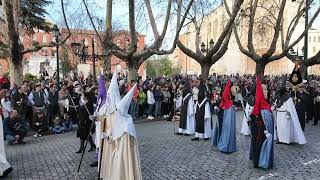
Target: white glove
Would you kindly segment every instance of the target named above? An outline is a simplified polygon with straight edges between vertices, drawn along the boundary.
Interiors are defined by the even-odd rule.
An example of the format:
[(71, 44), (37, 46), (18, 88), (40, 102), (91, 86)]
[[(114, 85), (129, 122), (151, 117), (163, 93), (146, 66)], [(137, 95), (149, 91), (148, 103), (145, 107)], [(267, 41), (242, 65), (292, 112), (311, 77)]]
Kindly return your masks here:
[(93, 115), (89, 115), (89, 118), (92, 122), (95, 118), (95, 116)]
[(107, 139), (108, 141), (109, 137), (109, 134), (104, 132), (104, 134), (103, 132), (101, 136), (103, 136), (100, 138)]
[(266, 130), (265, 129), (264, 134), (265, 134), (268, 139), (271, 135), (271, 134)]

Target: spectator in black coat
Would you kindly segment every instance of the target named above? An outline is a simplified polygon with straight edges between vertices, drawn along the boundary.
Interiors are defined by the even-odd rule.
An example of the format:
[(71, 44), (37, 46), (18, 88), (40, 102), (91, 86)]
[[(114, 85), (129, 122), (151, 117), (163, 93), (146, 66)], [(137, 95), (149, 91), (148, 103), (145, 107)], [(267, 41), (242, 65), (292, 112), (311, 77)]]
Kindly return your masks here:
[(16, 144), (25, 144), (25, 142), (23, 140), (25, 137), (27, 133), (27, 126), (26, 128), (25, 124), (18, 115), (18, 114), (16, 110), (14, 110), (10, 113), (10, 117), (8, 122), (8, 126), (11, 131), (16, 134), (16, 142), (13, 143)]

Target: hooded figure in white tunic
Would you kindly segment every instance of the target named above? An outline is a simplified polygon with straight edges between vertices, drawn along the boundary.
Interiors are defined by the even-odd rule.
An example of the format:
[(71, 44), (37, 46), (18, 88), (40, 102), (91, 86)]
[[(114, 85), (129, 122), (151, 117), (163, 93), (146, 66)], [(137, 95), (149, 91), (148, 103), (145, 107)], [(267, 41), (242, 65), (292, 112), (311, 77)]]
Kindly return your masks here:
[[(115, 70), (112, 77), (109, 87), (107, 91), (107, 99), (104, 107), (101, 107), (101, 111), (99, 111), (98, 116), (98, 118), (100, 122), (100, 133), (96, 134), (100, 134), (98, 138), (100, 137), (100, 143), (99, 147), (100, 152), (99, 155), (99, 160), (101, 154), (102, 156), (101, 169), (100, 177), (106, 177), (107, 169), (107, 168), (111, 166), (111, 157), (113, 150), (114, 152), (115, 145), (114, 141), (110, 140), (111, 135), (112, 137), (112, 132), (113, 124), (115, 120), (116, 105), (120, 102), (121, 98), (119, 90), (118, 80), (118, 74), (116, 70)], [(103, 143), (103, 152), (101, 152), (102, 146), (102, 141)], [(102, 137), (104, 138), (103, 142), (101, 138)], [(98, 168), (101, 165), (99, 164)], [(104, 108), (104, 113), (103, 111)]]
[(292, 99), (286, 89), (282, 87), (282, 89), (280, 90), (278, 99), (276, 101), (276, 107), (275, 128), (275, 134), (274, 139), (279, 141), (281, 143), (291, 144), (290, 143), (306, 144), (306, 140), (300, 124), (293, 100)]
[(10, 165), (6, 159), (5, 149), (4, 144), (4, 136), (3, 129), (2, 116), (0, 116), (0, 177), (4, 177), (6, 176), (13, 171), (13, 169)]
[(109, 154), (110, 159), (107, 159), (110, 161), (109, 166), (106, 167), (106, 172), (104, 178), (106, 180), (142, 180), (141, 170), (140, 163), (137, 138), (136, 135), (135, 127), (133, 123), (132, 118), (128, 113), (129, 108), (132, 100), (133, 94), (138, 85), (134, 85), (131, 89), (118, 104), (116, 107), (115, 118), (113, 124), (112, 133), (110, 136), (111, 139), (108, 141), (112, 141), (113, 151)]

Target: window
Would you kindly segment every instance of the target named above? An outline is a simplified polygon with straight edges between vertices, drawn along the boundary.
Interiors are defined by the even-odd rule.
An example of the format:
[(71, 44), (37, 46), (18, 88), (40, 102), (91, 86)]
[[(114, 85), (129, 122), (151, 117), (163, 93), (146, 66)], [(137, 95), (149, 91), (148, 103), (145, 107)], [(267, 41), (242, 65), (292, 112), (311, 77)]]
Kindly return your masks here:
[(217, 30), (218, 26), (218, 22), (217, 18), (214, 22), (213, 29), (213, 37), (217, 37)]
[(320, 36), (318, 36), (318, 43), (320, 43)]
[(46, 35), (43, 35), (42, 38), (42, 42), (45, 43), (47, 42), (47, 38)]
[(48, 56), (48, 50), (46, 49), (42, 49), (42, 56)]
[(316, 42), (316, 37), (312, 38), (315, 40), (312, 41)]
[(52, 48), (51, 52), (51, 56), (55, 56), (56, 52), (56, 51), (57, 50)]
[(313, 53), (316, 53), (316, 47), (313, 47)]
[(309, 36), (309, 42), (313, 41), (312, 40), (311, 36), (310, 38)]
[(208, 30), (207, 35), (210, 36), (211, 36), (211, 23), (209, 23), (208, 26)]

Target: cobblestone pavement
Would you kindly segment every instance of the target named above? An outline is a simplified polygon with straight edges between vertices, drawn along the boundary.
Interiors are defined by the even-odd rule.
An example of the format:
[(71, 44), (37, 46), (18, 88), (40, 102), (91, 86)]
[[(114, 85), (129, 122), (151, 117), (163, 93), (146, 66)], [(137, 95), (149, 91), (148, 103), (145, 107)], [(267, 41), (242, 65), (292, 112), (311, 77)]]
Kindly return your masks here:
[[(320, 126), (312, 126), (309, 123), (306, 128), (306, 136), (308, 143), (305, 145), (275, 145), (275, 161), (274, 169), (270, 170), (266, 170), (254, 169), (251, 163), (248, 159), (250, 141), (249, 137), (245, 137), (237, 133), (237, 144), (238, 152), (231, 154), (222, 154), (208, 142), (203, 141), (195, 142), (189, 140), (193, 137), (177, 136), (173, 134), (174, 127), (172, 122), (160, 121), (155, 122), (141, 123), (136, 125), (139, 138), (140, 155), (143, 177), (146, 180), (163, 180), (167, 179), (182, 180), (196, 179), (200, 180), (227, 179), (234, 179), (238, 180), (247, 179), (255, 179), (259, 180), (268, 179), (279, 179), (283, 180), (296, 179), (320, 180)], [(47, 180), (54, 179), (74, 179), (76, 169), (81, 156), (75, 153), (79, 147), (79, 140), (75, 138), (75, 132), (65, 134), (48, 136), (35, 139), (31, 137), (26, 138), (27, 145), (6, 146), (7, 159), (14, 168), (14, 172), (7, 179), (19, 180), (22, 179)], [(93, 161), (94, 153), (90, 152), (85, 155), (84, 160), (79, 179), (96, 179), (96, 170), (88, 165)], [(239, 128), (242, 122), (242, 116), (238, 112), (237, 128), (239, 133)]]

